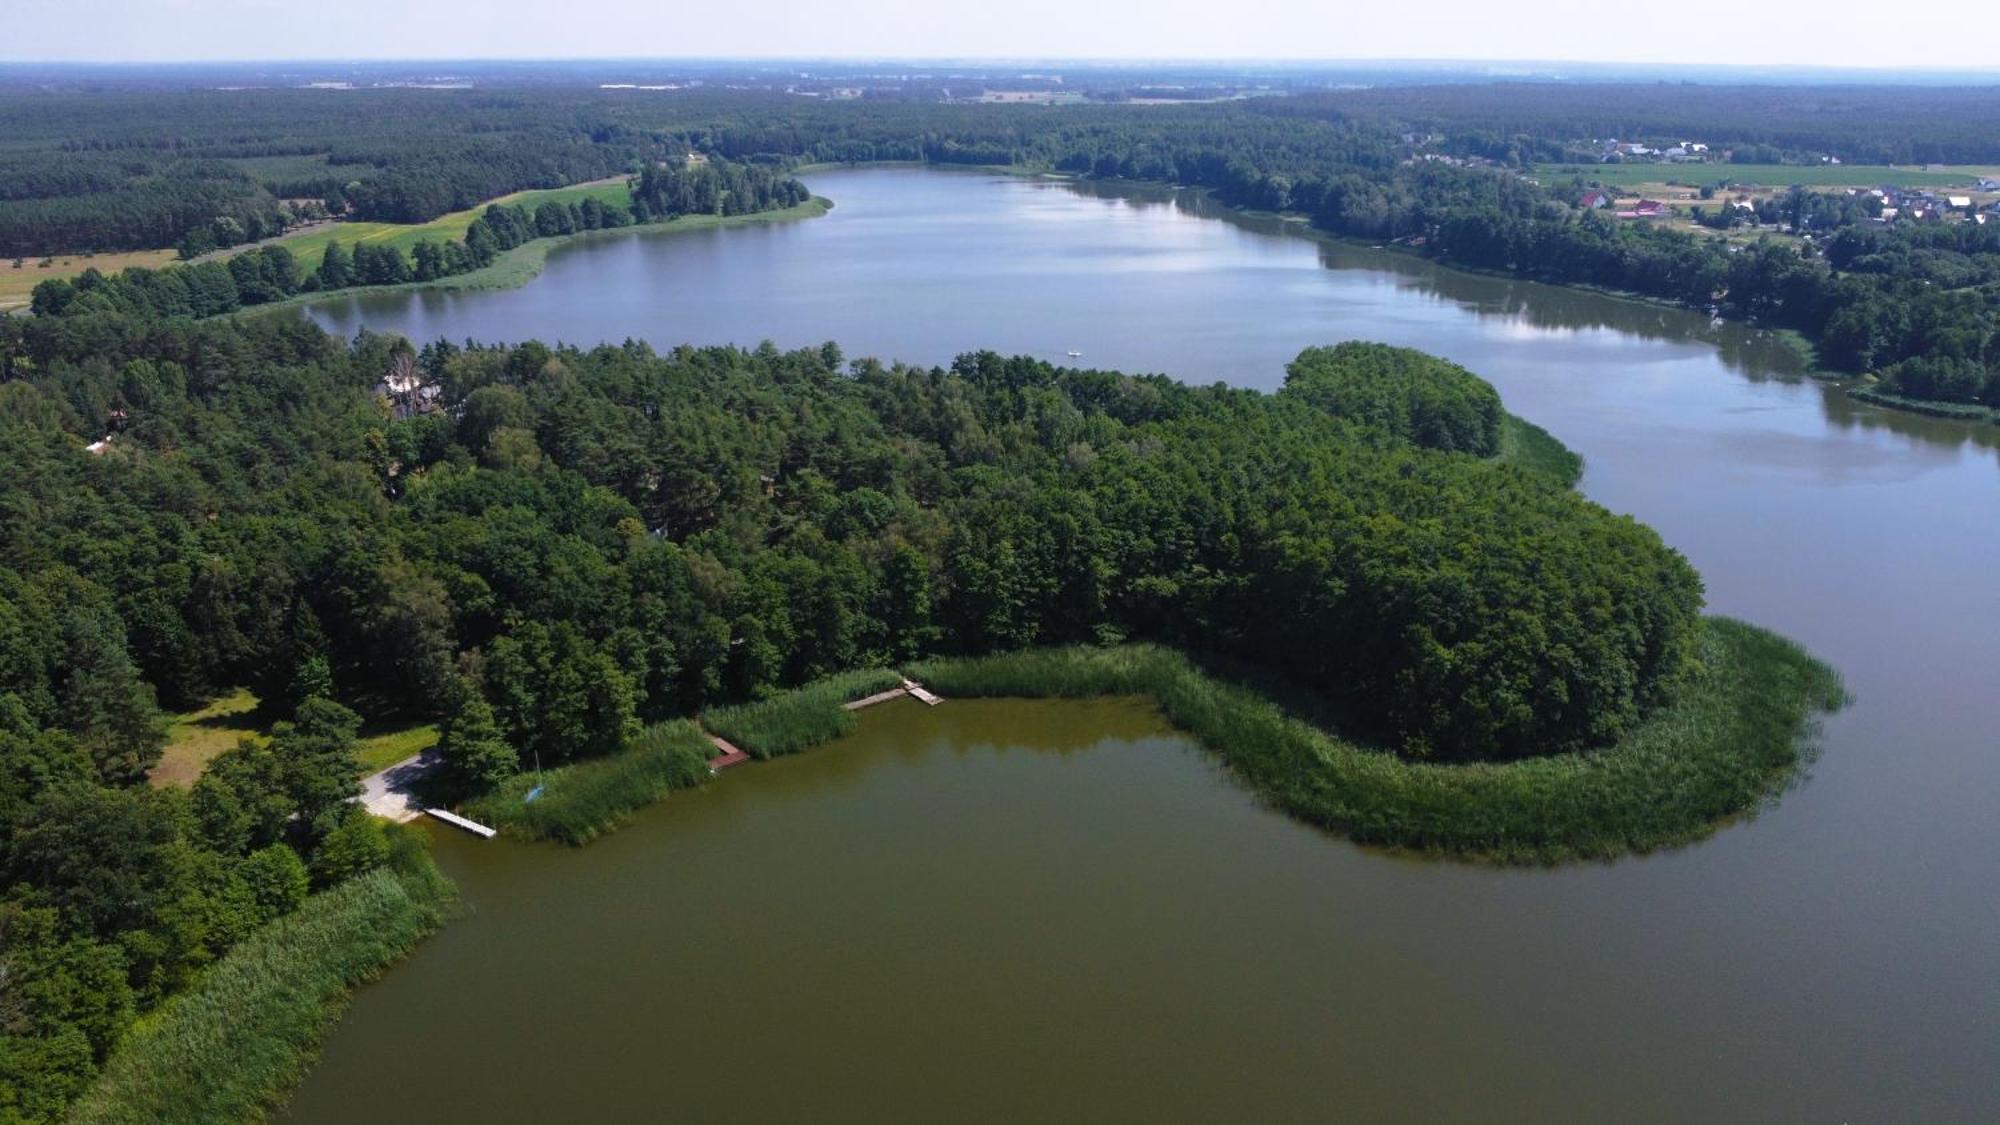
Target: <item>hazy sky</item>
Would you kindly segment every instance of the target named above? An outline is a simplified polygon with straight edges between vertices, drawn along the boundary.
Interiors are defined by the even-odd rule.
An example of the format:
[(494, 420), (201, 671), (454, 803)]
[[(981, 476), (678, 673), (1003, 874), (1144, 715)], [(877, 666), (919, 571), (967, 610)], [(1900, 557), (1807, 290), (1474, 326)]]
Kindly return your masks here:
[(768, 56), (1394, 59), (1517, 59), (1899, 67), (2000, 65), (2000, 5), (1956, 3), (1922, 10), (1848, 0), (1757, 0), (1729, 4), (1609, 3), (1604, 0), (1370, 0), (978, 0), (599, 0), (578, 4), (541, 0), (5, 0), (0, 17), (0, 61), (165, 61), (214, 59)]

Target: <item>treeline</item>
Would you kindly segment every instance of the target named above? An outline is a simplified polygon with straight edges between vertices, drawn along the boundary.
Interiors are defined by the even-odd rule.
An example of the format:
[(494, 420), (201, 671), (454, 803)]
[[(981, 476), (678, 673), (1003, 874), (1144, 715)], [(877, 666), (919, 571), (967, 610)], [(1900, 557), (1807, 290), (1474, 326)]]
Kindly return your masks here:
[(1562, 161), (1581, 154), (1571, 146), (1594, 139), (1709, 143), (1714, 154), (1733, 149), (1738, 160), (1759, 163), (1796, 162), (1816, 164), (1828, 154), (1853, 164), (2000, 163), (2000, 108), (1988, 87), (1751, 86), (1686, 83), (1510, 83), (1395, 86), (1271, 100), (1273, 110), (1293, 106), (1308, 112), (1330, 112), (1443, 136), (1446, 148), (1505, 161)]
[(485, 267), (502, 253), (534, 239), (671, 219), (687, 214), (737, 215), (794, 206), (811, 198), (802, 183), (769, 169), (714, 162), (685, 169), (651, 169), (636, 180), (631, 203), (622, 206), (590, 197), (579, 202), (545, 201), (539, 204), (493, 205), (474, 218), (462, 240), (417, 240), (407, 253), (392, 245), (356, 242), (350, 250), (330, 241), (315, 269), (305, 272), (282, 244), (247, 251), (222, 261), (156, 268), (131, 267), (111, 276), (89, 269), (74, 279), (45, 280), (32, 291), (31, 310), (39, 316), (59, 317), (111, 312), (141, 317), (206, 317), (286, 299), (295, 295), (346, 288), (434, 281)]
[[(161, 248), (182, 245), (192, 232), (204, 232), (210, 249), (281, 232), (287, 221), (278, 200), (247, 175), (214, 161), (174, 163), (156, 174), (122, 178), (109, 188), (81, 193), (68, 190), (69, 180), (37, 184), (32, 190), (50, 190), (48, 197), (16, 196), (0, 198), (0, 257), (23, 257), (78, 250), (96, 251)], [(11, 191), (23, 191), (21, 181), (12, 181)]]

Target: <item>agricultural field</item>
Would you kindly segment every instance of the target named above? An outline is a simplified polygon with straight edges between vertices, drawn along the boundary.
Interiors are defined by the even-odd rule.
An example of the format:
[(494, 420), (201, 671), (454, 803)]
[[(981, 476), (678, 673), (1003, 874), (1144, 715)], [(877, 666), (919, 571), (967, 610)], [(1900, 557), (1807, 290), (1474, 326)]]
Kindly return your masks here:
[(172, 263), (177, 257), (172, 249), (88, 254), (81, 253), (57, 255), (50, 259), (27, 258), (0, 260), (0, 313), (28, 307), (34, 286), (47, 279), (73, 277), (92, 267), (109, 274), (130, 267), (156, 268)]
[(631, 193), (624, 176), (604, 180), (557, 189), (540, 189), (514, 193), (420, 224), (400, 224), (377, 222), (344, 222), (319, 225), (278, 240), (275, 244), (287, 247), (305, 270), (316, 269), (329, 243), (337, 241), (349, 250), (360, 242), (393, 247), (407, 254), (421, 240), (454, 241), (462, 239), (474, 218), (491, 204), (538, 206), (543, 202), (578, 203), (590, 197), (607, 204), (630, 205)]
[[(595, 198), (607, 204), (628, 205), (631, 199), (625, 176), (568, 187), (517, 192), (419, 225), (372, 222), (322, 223), (258, 245), (279, 244), (289, 248), (305, 270), (316, 269), (329, 242), (337, 241), (351, 249), (356, 242), (386, 244), (408, 253), (418, 240), (461, 240), (474, 217), (491, 203), (538, 205), (543, 202), (579, 203), (586, 198)], [(171, 248), (133, 252), (57, 255), (44, 266), (42, 259), (0, 260), (0, 314), (28, 307), (34, 287), (44, 280), (74, 277), (93, 267), (108, 274), (130, 267), (161, 268), (179, 260)], [(206, 256), (201, 260), (222, 260), (253, 247), (246, 244)], [(287, 157), (236, 162), (240, 164), (315, 160), (319, 157)]]
[(1546, 164), (1535, 167), (1532, 174), (1544, 184), (1556, 184), (1574, 176), (1616, 188), (1666, 184), (1696, 185), (1726, 181), (1774, 188), (1796, 185), (1811, 187), (1876, 187), (1886, 185), (1933, 188), (1972, 185), (1980, 176), (2000, 176), (2000, 168), (1988, 165), (1902, 167), (1879, 165), (1795, 165), (1703, 163), (1678, 164), (1633, 163), (1629, 164)]

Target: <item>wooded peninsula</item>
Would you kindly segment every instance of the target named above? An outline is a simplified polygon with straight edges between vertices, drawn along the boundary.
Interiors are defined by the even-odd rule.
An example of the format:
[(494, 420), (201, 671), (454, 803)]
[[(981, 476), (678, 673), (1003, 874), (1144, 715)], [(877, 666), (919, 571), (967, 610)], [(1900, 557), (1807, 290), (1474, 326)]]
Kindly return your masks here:
[[(806, 750), (853, 728), (847, 703), (914, 675), (949, 696), (1143, 696), (1275, 809), (1358, 842), (1459, 861), (1534, 865), (1625, 856), (1694, 841), (1771, 800), (1810, 758), (1816, 717), (1843, 704), (1839, 675), (1788, 640), (1705, 610), (1701, 576), (1653, 530), (1576, 492), (1580, 459), (1506, 407), (1479, 373), (1413, 349), (1347, 340), (1302, 350), (1273, 394), (969, 349), (947, 366), (850, 359), (835, 342), (807, 349), (418, 341), (366, 332), (344, 341), (293, 315), (230, 315), (316, 293), (468, 277), (535, 241), (643, 225), (782, 217), (816, 205), (797, 170), (815, 163), (906, 161), (1175, 185), (1466, 267), (1671, 301), (1802, 333), (1827, 368), (1872, 379), (1877, 394), (1974, 414), (2000, 405), (2000, 223), (1884, 221), (1881, 200), (1799, 186), (1759, 200), (1771, 228), (1749, 239), (1620, 219), (1586, 201), (1605, 174), (1549, 172), (1598, 155), (1597, 137), (1701, 135), (1750, 159), (1804, 167), (1825, 151), (1881, 161), (2000, 161), (1990, 116), (1908, 127), (1890, 94), (1849, 93), (1881, 113), (1832, 115), (1801, 97), (1747, 119), (1711, 91), (1648, 90), (1615, 119), (1584, 88), (1378, 89), (1155, 106), (1111, 93), (1061, 107), (688, 89), (671, 98), (564, 87), (533, 91), (0, 91), (0, 257), (173, 248), (178, 264), (43, 278), (0, 328), (0, 1122), (254, 1119), (284, 1098), (345, 995), (445, 922), (453, 895), (416, 834), (355, 804), (371, 732), (435, 726), (440, 766), (425, 797), (521, 836), (584, 844), (670, 792), (707, 783), (713, 734), (762, 759)], [(157, 784), (169, 720), (245, 692), (263, 729), (195, 764), (191, 785)], [(422, 225), (453, 215), (451, 234), (342, 238), (363, 224)], [(1674, 172), (1728, 190), (1727, 161)]]

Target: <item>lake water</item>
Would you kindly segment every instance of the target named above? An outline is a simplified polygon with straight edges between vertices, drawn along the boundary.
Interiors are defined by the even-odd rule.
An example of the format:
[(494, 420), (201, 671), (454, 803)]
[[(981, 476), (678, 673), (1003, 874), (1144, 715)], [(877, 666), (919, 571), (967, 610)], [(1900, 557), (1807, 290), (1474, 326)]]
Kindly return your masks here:
[(2000, 752), (1990, 697), (2000, 680), (2000, 430), (1879, 412), (1798, 374), (1789, 353), (1752, 329), (1590, 294), (1455, 273), (1400, 255), (1316, 242), (1276, 222), (1232, 220), (1198, 199), (904, 168), (807, 176), (837, 208), (815, 221), (725, 231), (609, 236), (558, 249), (540, 279), (514, 292), (354, 297), (312, 307), (310, 316), (342, 334), (364, 325), (432, 339), (841, 344), (847, 353), (934, 363), (979, 347), (1269, 389), (1300, 347), (1358, 337), (1420, 347), (1464, 363), (1588, 459), (1584, 491), (1655, 526), (1704, 573), (1712, 608), (1788, 633), (1843, 670), (1856, 703), (1826, 723), (1818, 764), (1777, 806), (1694, 847), (1611, 864), (1518, 872), (1384, 857), (1299, 827), (1259, 806), (1184, 742), (1129, 703), (896, 703), (866, 714), (857, 736), (792, 761), (737, 770), (582, 851), (440, 836), (437, 850), (473, 910), (358, 998), (291, 1111), (309, 1122), (426, 1114), (512, 1120), (758, 1117), (1309, 1117), (1981, 1119), (2000, 1117)]

